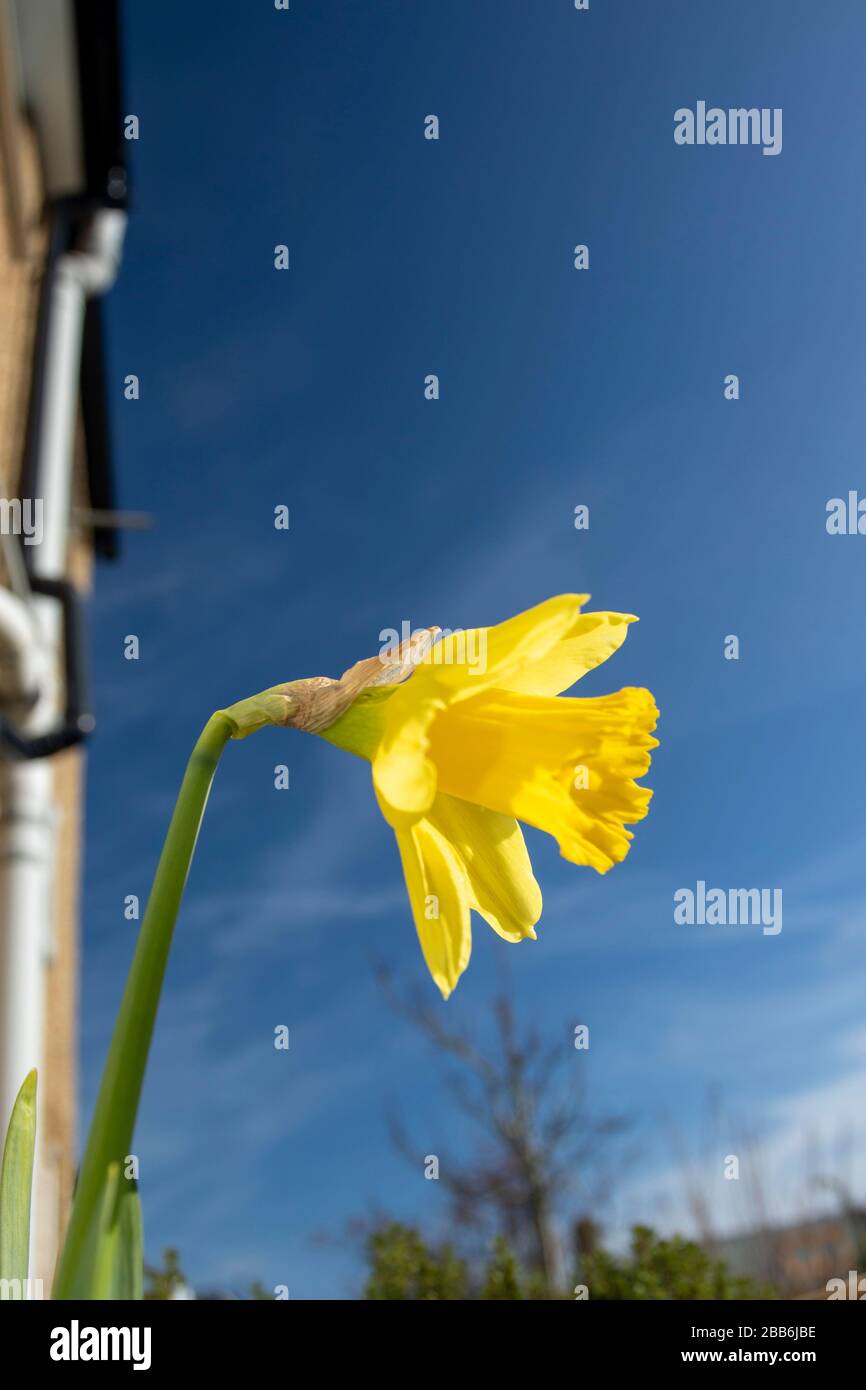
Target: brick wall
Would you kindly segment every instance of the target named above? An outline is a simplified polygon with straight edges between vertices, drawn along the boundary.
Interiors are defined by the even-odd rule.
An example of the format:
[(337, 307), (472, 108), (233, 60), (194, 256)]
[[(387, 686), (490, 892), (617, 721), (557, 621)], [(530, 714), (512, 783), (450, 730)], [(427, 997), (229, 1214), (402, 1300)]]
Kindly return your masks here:
[[(52, 760), (56, 814), (56, 870), (54, 888), (55, 909), (51, 960), (46, 973), (46, 1031), (40, 1087), (40, 1116), (43, 1163), (38, 1190), (39, 1219), (34, 1272), (49, 1280), (71, 1198), (76, 1154), (79, 934), (79, 893), (82, 829), (83, 759), (80, 750), (70, 750)], [(34, 336), (46, 239), (41, 212), (41, 184), (36, 144), (28, 127), (0, 103), (0, 119), (3, 123), (0, 177), (0, 398), (0, 495), (15, 496), (18, 490), (30, 389)], [(92, 551), (86, 534), (72, 539), (69, 574), (81, 588), (89, 586)], [(79, 444), (76, 483), (77, 501), (85, 502), (83, 453)], [(9, 585), (9, 576), (0, 555), (0, 585)]]

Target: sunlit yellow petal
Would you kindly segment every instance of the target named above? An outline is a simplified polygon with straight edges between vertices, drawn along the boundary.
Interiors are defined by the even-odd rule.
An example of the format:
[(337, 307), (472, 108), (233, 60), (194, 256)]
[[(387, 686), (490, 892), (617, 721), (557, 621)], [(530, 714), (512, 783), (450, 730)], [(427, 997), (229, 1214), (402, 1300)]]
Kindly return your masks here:
[(443, 833), (427, 820), (420, 820), (407, 830), (397, 830), (396, 837), (417, 932), (426, 963), (435, 982), (445, 998), (449, 996), (469, 961), (471, 949), (470, 910), (470, 889), (463, 866), (456, 852)]
[(591, 612), (579, 616), (566, 636), (558, 642), (542, 658), (497, 682), (501, 688), (520, 693), (552, 696), (568, 689), (585, 674), (607, 660), (624, 642), (629, 625), (638, 619), (632, 615), (609, 612)]
[(644, 817), (652, 793), (632, 780), (646, 773), (656, 741), (651, 735), (658, 713), (649, 691), (629, 687), (616, 694), (589, 699), (559, 699), (493, 691), (443, 709), (430, 726), (428, 747), (441, 791), (521, 820), (555, 836), (564, 857), (604, 872), (627, 855), (631, 834), (625, 827)]
[(436, 793), (437, 783), (435, 767), (427, 755), (429, 727), (435, 716), (443, 707), (443, 701), (430, 698), (417, 699), (408, 695), (414, 676), (405, 685), (396, 690), (386, 705), (382, 738), (372, 760), (374, 783), (383, 815), (395, 829), (407, 827), (429, 810)]
[(501, 685), (505, 679), (541, 660), (574, 628), (587, 595), (566, 594), (554, 597), (495, 626), (444, 635), (429, 651), (399, 695), (408, 701), (420, 697), (429, 682), (447, 692), (447, 698), (460, 700), (469, 698), (488, 688)]
[(501, 937), (511, 942), (535, 937), (534, 928), (541, 914), (542, 895), (534, 875), (522, 832), (515, 818), (439, 793), (429, 813), (429, 819), (455, 849), (464, 867), (471, 892), (471, 905)]

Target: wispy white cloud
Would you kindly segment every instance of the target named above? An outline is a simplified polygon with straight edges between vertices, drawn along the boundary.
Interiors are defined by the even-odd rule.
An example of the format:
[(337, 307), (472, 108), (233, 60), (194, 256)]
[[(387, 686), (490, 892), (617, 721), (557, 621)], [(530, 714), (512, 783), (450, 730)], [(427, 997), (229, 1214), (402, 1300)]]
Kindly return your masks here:
[[(696, 1227), (691, 1192), (702, 1196), (715, 1234), (726, 1235), (749, 1229), (761, 1221), (779, 1225), (839, 1209), (840, 1190), (855, 1201), (866, 1202), (866, 1128), (862, 1102), (866, 1089), (863, 1032), (849, 1034), (843, 1044), (858, 1056), (858, 1064), (822, 1083), (809, 1086), (783, 1097), (765, 1099), (757, 1115), (735, 1106), (719, 1124), (715, 1134), (690, 1132), (682, 1136), (689, 1169), (680, 1155), (672, 1157), (670, 1145), (657, 1139), (620, 1195), (617, 1212), (620, 1241), (626, 1228), (651, 1213), (662, 1231), (702, 1234)], [(727, 1155), (739, 1157), (741, 1175), (735, 1180), (724, 1177)]]

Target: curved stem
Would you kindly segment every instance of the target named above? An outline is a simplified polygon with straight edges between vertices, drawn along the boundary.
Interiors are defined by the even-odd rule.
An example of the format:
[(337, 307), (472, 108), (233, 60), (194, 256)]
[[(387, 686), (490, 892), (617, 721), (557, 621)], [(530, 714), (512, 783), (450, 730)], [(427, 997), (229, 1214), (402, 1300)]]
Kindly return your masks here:
[(69, 1224), (55, 1279), (53, 1297), (59, 1299), (90, 1296), (87, 1290), (88, 1251), (96, 1236), (109, 1163), (120, 1162), (121, 1172), (130, 1153), (135, 1122), (162, 984), (176, 920), (207, 799), (221, 753), (236, 727), (231, 718), (221, 711), (210, 718), (191, 754), (162, 850), (110, 1044), (77, 1183)]

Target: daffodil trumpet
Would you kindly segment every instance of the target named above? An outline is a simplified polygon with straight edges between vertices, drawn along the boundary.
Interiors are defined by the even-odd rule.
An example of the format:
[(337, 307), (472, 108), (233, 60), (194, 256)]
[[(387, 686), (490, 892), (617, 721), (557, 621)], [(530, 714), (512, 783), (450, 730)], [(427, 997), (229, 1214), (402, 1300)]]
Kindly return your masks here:
[(431, 975), (444, 997), (449, 995), (470, 960), (472, 911), (476, 911), (508, 943), (534, 938), (542, 906), (519, 821), (552, 834), (566, 859), (604, 873), (628, 854), (634, 823), (646, 816), (651, 792), (634, 781), (648, 770), (658, 712), (650, 692), (639, 687), (585, 699), (561, 698), (563, 692), (620, 648), (633, 615), (582, 611), (588, 596), (562, 594), (493, 627), (445, 634), (434, 628), (421, 630), (386, 652), (358, 662), (338, 679), (317, 677), (280, 684), (214, 713), (193, 750), (162, 851), (106, 1062), (55, 1284), (55, 1298), (87, 1297), (78, 1278), (97, 1223), (109, 1167), (129, 1155), (137, 1109), (172, 934), (213, 775), (224, 746), (269, 725), (308, 731), (370, 762), (376, 802), (396, 837), (417, 934)]

